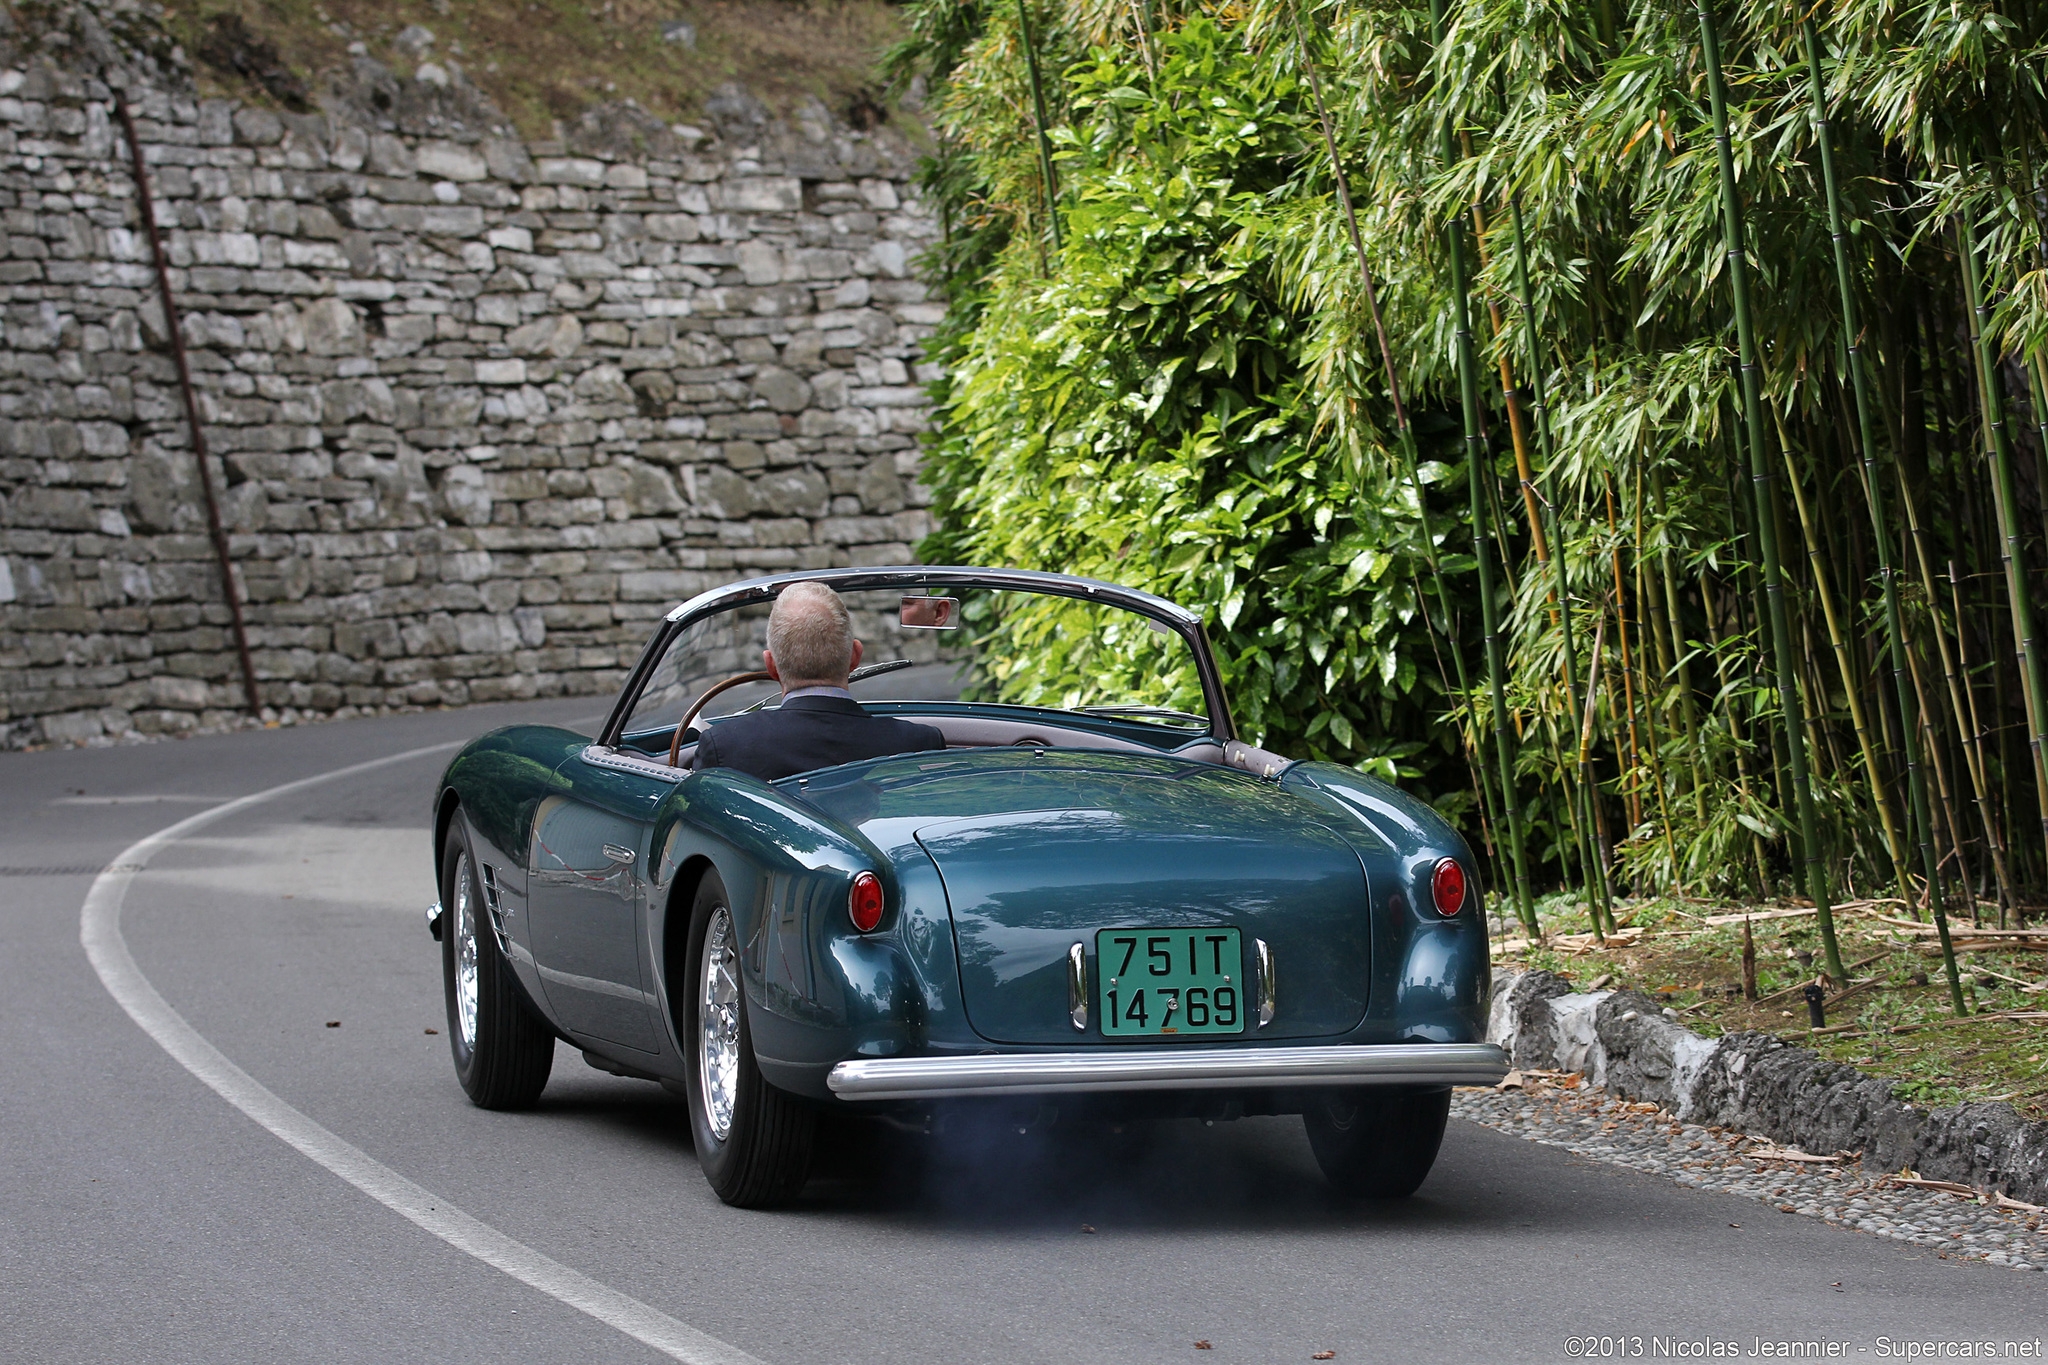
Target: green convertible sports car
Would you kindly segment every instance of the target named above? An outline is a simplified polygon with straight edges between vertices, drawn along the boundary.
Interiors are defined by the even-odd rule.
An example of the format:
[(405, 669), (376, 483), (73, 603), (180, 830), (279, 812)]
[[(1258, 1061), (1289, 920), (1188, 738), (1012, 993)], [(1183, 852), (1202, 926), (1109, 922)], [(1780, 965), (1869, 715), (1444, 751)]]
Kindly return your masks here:
[[(705, 593), (666, 614), (597, 734), (521, 725), (474, 740), (449, 765), (435, 794), (434, 851), (441, 895), (428, 920), (442, 947), (452, 1051), (460, 1082), (479, 1106), (508, 1109), (538, 1100), (560, 1037), (604, 1071), (658, 1082), (687, 1097), (696, 1154), (719, 1197), (749, 1207), (785, 1200), (804, 1185), (819, 1123), (836, 1111), (928, 1127), (977, 1106), (1015, 1124), (1301, 1113), (1318, 1163), (1340, 1192), (1386, 1198), (1412, 1193), (1435, 1161), (1453, 1085), (1497, 1082), (1507, 1060), (1483, 1038), (1490, 970), (1476, 874), (1466, 842), (1426, 805), (1348, 767), (1290, 760), (1239, 740), (1199, 617), (1153, 595), (1087, 579), (1015, 570), (906, 567), (824, 570), (750, 580)], [(691, 767), (702, 734), (781, 695), (759, 669), (765, 619), (778, 591), (799, 580), (827, 583), (842, 595), (869, 660), (850, 685), (867, 710), (937, 727), (948, 747), (821, 768), (768, 783), (729, 769)]]

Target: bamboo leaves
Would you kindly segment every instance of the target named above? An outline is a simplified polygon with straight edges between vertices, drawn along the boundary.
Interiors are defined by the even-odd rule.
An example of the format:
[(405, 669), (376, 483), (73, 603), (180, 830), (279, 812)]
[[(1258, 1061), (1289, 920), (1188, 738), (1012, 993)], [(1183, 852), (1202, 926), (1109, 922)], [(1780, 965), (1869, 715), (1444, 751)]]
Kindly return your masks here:
[[(1247, 729), (1298, 753), (1399, 771), (1490, 848), (1496, 885), (1575, 882), (1597, 926), (1609, 892), (1804, 890), (1824, 908), (1833, 886), (1897, 885), (1937, 915), (1984, 892), (2019, 910), (2048, 882), (2048, 770), (2034, 774), (2042, 645), (2013, 609), (2048, 573), (2048, 240), (2048, 11), (2014, 4), (1833, 0), (1810, 16), (1746, 0), (1723, 8), (1514, 0), (1221, 0), (1165, 6), (1140, 0), (916, 1), (938, 141), (928, 184), (949, 234), (935, 255), (951, 309), (931, 349), (948, 366), (926, 469), (940, 526), (925, 554), (1067, 568), (1149, 586), (1211, 612)], [(1060, 653), (1005, 685), (1052, 688), (1060, 669), (1105, 663)], [(1975, 304), (1962, 303), (1969, 259), (1984, 275)]]

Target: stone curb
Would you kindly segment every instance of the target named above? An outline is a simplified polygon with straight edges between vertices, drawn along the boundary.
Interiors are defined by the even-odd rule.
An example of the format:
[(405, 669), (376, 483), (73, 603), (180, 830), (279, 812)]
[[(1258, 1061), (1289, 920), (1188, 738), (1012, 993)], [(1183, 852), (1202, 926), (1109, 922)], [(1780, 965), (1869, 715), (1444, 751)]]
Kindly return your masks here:
[(1972, 1103), (1930, 1110), (1899, 1098), (1890, 1084), (1763, 1033), (1745, 1031), (1710, 1040), (1674, 1022), (1654, 998), (1635, 991), (1574, 992), (1566, 979), (1548, 971), (1505, 972), (1495, 977), (1487, 1036), (1506, 1050), (1517, 1067), (1578, 1072), (1617, 1095), (1658, 1104), (1688, 1122), (1748, 1131), (1817, 1154), (1859, 1150), (1866, 1169), (1893, 1171), (1910, 1168), (1927, 1178), (2001, 1189), (2012, 1198), (2048, 1203), (2048, 1123), (2027, 1121), (2008, 1102)]

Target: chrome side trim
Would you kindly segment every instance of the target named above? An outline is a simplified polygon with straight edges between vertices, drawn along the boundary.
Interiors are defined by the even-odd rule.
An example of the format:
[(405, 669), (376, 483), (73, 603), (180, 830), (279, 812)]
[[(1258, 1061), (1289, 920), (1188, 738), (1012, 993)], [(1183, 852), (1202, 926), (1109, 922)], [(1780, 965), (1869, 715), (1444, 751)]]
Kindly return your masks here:
[(849, 1100), (931, 1099), (1002, 1095), (1224, 1089), (1269, 1086), (1471, 1086), (1496, 1084), (1508, 1071), (1507, 1055), (1495, 1044), (1394, 1043), (1366, 1045), (1190, 1049), (1146, 1049), (1034, 1054), (857, 1059), (838, 1063), (827, 1080), (836, 1096)]
[(1070, 1023), (1078, 1031), (1085, 1031), (1088, 1023), (1088, 984), (1085, 951), (1083, 943), (1077, 942), (1070, 946), (1067, 957)]
[(693, 773), (691, 769), (677, 768), (604, 745), (590, 744), (581, 751), (582, 760), (593, 765), (660, 780), (679, 783)]
[(1267, 943), (1262, 939), (1254, 939), (1255, 957), (1257, 1012), (1258, 1026), (1262, 1028), (1270, 1024), (1275, 1016), (1277, 997), (1275, 966), (1272, 953)]

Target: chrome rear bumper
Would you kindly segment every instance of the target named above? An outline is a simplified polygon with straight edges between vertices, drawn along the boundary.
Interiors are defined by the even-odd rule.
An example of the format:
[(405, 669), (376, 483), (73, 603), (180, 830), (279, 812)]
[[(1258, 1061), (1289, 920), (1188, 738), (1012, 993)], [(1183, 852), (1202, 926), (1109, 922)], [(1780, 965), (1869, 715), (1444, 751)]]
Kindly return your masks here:
[(1506, 1076), (1509, 1062), (1501, 1048), (1492, 1044), (1393, 1043), (1369, 1045), (1236, 1048), (1157, 1048), (1127, 1051), (860, 1059), (837, 1064), (827, 1078), (831, 1091), (848, 1100), (933, 1099), (970, 1096), (1253, 1088), (1267, 1086), (1375, 1085), (1421, 1087), (1491, 1085)]

